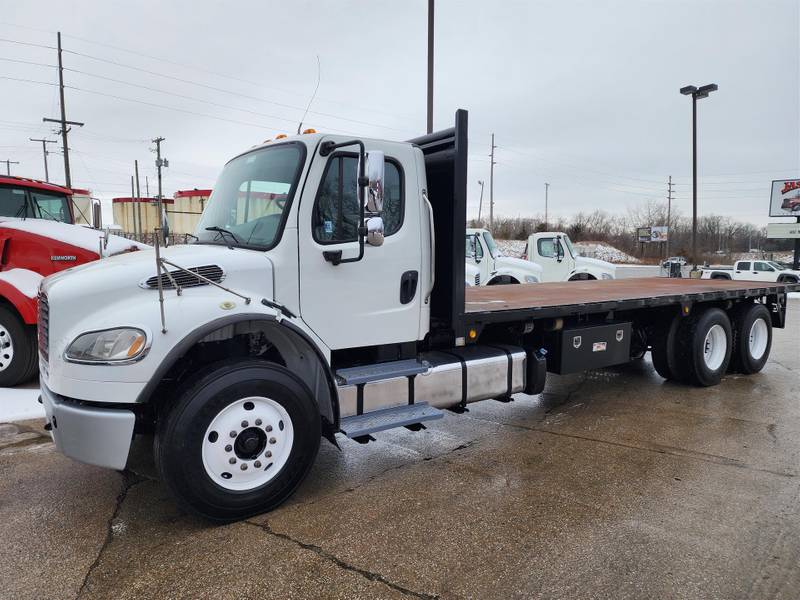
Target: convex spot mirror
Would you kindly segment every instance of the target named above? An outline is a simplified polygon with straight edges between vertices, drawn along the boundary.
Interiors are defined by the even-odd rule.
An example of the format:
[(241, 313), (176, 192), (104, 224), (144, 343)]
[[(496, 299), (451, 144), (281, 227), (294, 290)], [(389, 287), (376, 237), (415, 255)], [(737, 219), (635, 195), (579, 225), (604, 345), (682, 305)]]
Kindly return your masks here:
[(383, 212), (384, 196), (384, 187), (385, 157), (383, 151), (370, 151), (367, 153), (366, 166), (366, 176), (368, 180), (368, 187), (365, 199), (366, 203), (365, 207), (368, 212), (377, 215)]
[(379, 216), (368, 218), (366, 223), (367, 231), (367, 243), (372, 246), (381, 246), (384, 241), (384, 226), (383, 219)]

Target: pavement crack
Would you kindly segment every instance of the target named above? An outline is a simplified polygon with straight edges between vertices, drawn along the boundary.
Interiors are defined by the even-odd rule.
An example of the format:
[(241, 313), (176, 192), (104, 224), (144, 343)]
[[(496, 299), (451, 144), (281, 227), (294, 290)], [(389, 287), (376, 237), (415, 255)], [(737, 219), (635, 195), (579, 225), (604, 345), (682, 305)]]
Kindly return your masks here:
[(90, 566), (86, 573), (76, 596), (76, 600), (81, 598), (84, 593), (92, 574), (98, 566), (106, 549), (113, 540), (113, 525), (131, 488), (147, 479), (126, 471), (122, 473), (123, 481), (123, 486), (116, 499), (114, 509), (108, 521), (107, 526), (106, 536), (93, 562)]
[(247, 520), (243, 523), (259, 528), (273, 536), (290, 542), (305, 550), (313, 552), (322, 558), (334, 564), (340, 568), (357, 574), (369, 580), (381, 583), (394, 590), (411, 597), (429, 600), (439, 599), (439, 595), (432, 595), (412, 590), (392, 582), (380, 574), (369, 571), (355, 566), (348, 563), (331, 553), (316, 545), (303, 542), (292, 537), (287, 534), (277, 532), (272, 529), (268, 521), (260, 523)]

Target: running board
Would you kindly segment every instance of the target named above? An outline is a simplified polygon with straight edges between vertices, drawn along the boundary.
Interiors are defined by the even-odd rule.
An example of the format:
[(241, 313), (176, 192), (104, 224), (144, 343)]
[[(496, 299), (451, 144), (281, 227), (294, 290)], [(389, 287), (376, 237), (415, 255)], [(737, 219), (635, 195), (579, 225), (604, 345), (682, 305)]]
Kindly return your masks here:
[(415, 359), (408, 359), (346, 368), (337, 370), (336, 375), (339, 385), (355, 385), (374, 381), (400, 377), (405, 377), (419, 374), (427, 372), (428, 366)]
[(347, 417), (341, 420), (340, 431), (353, 440), (380, 431), (417, 424), (422, 422), (442, 418), (444, 414), (441, 410), (430, 406), (424, 402), (380, 410), (361, 415)]

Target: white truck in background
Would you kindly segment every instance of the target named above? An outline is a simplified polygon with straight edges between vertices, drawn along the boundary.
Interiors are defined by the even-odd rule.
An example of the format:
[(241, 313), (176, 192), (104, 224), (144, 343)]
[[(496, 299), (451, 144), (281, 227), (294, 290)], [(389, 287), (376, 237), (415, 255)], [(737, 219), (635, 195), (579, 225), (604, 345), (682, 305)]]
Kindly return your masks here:
[(522, 259), (506, 256), (499, 250), (491, 234), (487, 229), (477, 228), (467, 228), (466, 233), (466, 260), (468, 273), (474, 271), (468, 267), (475, 267), (478, 271), (478, 276), (471, 285), (489, 285), (539, 283), (542, 279), (543, 270), (541, 266)]
[(542, 282), (554, 282), (588, 280), (610, 280), (616, 278), (616, 267), (611, 263), (596, 259), (580, 256), (576, 252), (568, 235), (562, 232), (540, 232), (529, 236), (524, 253), (526, 259), (541, 266), (543, 270)]
[(763, 281), (785, 283), (800, 283), (800, 271), (785, 268), (777, 262), (766, 260), (740, 260), (735, 263), (733, 267), (721, 267), (702, 268), (700, 279), (730, 280), (757, 281)]

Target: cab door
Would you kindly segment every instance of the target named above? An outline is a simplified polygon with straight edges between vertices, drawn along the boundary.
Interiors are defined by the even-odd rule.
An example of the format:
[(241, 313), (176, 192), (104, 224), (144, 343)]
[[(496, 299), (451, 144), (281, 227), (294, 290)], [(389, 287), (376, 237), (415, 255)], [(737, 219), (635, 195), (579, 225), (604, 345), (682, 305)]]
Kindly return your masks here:
[(358, 236), (359, 212), (357, 189), (358, 153), (337, 150), (325, 158), (316, 153), (311, 165), (298, 214), (298, 232), (301, 317), (329, 348), (337, 349), (417, 341), (425, 286), (422, 282), (421, 188), (417, 178), (412, 148), (404, 145), (365, 141), (366, 149), (383, 151), (385, 155), (384, 202), (384, 243), (380, 246), (365, 245), (363, 257), (360, 261), (335, 264), (325, 257), (340, 252), (343, 259), (355, 257), (359, 254)]
[(757, 261), (753, 263), (754, 280), (763, 281), (776, 281), (777, 277), (776, 270), (765, 262)]
[(544, 281), (549, 282), (566, 281), (574, 268), (573, 261), (568, 250), (558, 236), (545, 236), (536, 238), (536, 246), (535, 251), (540, 259), (539, 263), (543, 268)]

